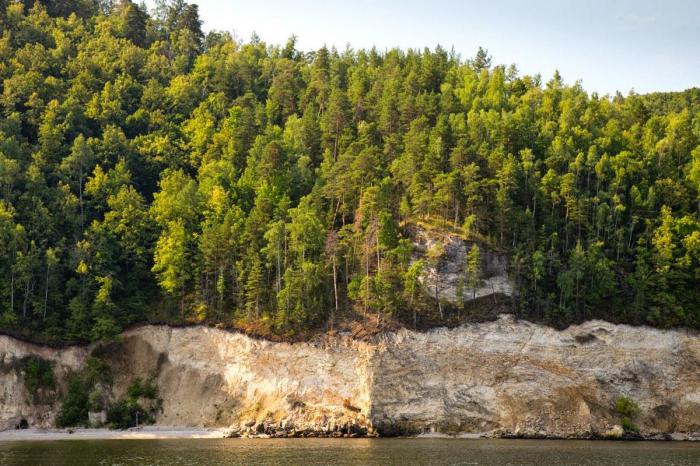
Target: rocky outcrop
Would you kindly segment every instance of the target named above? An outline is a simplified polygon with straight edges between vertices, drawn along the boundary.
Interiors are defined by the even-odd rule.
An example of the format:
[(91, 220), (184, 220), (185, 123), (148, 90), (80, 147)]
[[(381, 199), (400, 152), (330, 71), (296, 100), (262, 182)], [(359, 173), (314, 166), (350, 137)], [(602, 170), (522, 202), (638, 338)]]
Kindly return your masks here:
[[(464, 283), (466, 275), (467, 254), (476, 243), (472, 241), (466, 241), (457, 236), (447, 234), (442, 231), (428, 231), (416, 225), (412, 230), (412, 235), (414, 239), (414, 259), (423, 259), (427, 261), (424, 273), (420, 278), (426, 293), (430, 296), (434, 296), (437, 285), (440, 300), (455, 304), (459, 304), (458, 291), (460, 279), (463, 281), (462, 286), (463, 300), (468, 302), (475, 299), (497, 295), (512, 296), (514, 292), (512, 282), (508, 275), (509, 258), (507, 254), (494, 251), (480, 244), (481, 258), (479, 284), (475, 289), (468, 289)], [(432, 249), (439, 245), (441, 253), (436, 259), (429, 259)]]
[[(620, 420), (613, 407), (620, 395), (634, 400), (642, 410), (635, 421), (645, 436), (673, 433), (700, 433), (700, 337), (688, 331), (665, 331), (593, 321), (561, 331), (503, 316), (496, 321), (421, 333), (403, 330), (376, 338), (374, 342), (360, 342), (346, 336), (324, 337), (309, 343), (274, 343), (211, 328), (148, 326), (126, 332), (121, 341), (101, 353), (107, 355), (115, 376), (112, 397), (119, 398), (134, 377), (155, 378), (164, 406), (156, 421), (162, 425), (230, 427), (235, 435), (336, 435), (446, 433), (484, 433), (501, 436), (597, 437), (613, 431)], [(90, 351), (85, 348), (51, 350), (0, 336), (0, 385), (0, 427), (7, 428), (22, 417), (32, 425), (50, 425), (56, 406), (34, 407), (26, 396), (19, 359), (32, 354), (54, 361), (59, 386), (64, 386), (67, 373), (79, 369)]]

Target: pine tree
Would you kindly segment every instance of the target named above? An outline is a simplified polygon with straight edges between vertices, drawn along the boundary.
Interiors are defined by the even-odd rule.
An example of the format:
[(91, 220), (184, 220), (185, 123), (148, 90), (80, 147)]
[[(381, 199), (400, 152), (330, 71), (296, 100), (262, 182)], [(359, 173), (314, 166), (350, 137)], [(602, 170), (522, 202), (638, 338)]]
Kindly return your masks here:
[(473, 244), (469, 250), (467, 257), (467, 265), (466, 269), (467, 273), (467, 283), (473, 292), (473, 299), (476, 299), (476, 293), (481, 281), (480, 277), (482, 272), (481, 263), (481, 252), (479, 247), (477, 244)]

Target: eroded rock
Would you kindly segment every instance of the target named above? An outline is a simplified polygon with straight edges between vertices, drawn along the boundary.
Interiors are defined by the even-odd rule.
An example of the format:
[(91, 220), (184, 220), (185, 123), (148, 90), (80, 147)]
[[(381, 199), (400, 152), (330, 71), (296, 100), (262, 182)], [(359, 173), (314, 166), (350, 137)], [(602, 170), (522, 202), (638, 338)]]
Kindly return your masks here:
[[(654, 438), (697, 438), (700, 430), (700, 342), (696, 333), (681, 330), (667, 331), (592, 321), (561, 331), (503, 316), (493, 322), (471, 324), (452, 329), (437, 329), (422, 333), (402, 329), (364, 342), (336, 335), (311, 343), (274, 343), (206, 327), (174, 328), (150, 325), (126, 332), (120, 344), (107, 353), (114, 373), (113, 399), (119, 399), (135, 377), (154, 378), (163, 402), (156, 424), (174, 426), (229, 427), (233, 436), (260, 436), (281, 437), (403, 435), (431, 433), (550, 438), (598, 438), (614, 433), (621, 420), (614, 410), (615, 400), (624, 395), (637, 403), (642, 411), (635, 421), (644, 437)], [(12, 428), (19, 418), (26, 418), (32, 426), (51, 426), (58, 407), (34, 407), (25, 396), (21, 372), (11, 368), (12, 360), (36, 354), (55, 362), (59, 387), (65, 387), (68, 372), (82, 368), (90, 349), (51, 350), (1, 336), (0, 357), (6, 364), (0, 375), (0, 428)]]

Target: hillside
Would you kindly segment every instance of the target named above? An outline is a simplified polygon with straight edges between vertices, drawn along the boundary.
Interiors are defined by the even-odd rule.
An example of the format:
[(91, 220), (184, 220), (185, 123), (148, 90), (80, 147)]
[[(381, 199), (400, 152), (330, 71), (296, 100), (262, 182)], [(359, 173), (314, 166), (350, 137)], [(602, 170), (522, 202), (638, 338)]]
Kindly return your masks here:
[(446, 50), (298, 50), (292, 37), (285, 45), (267, 44), (256, 36), (245, 42), (219, 32), (203, 33), (196, 5), (172, 0), (151, 12), (132, 2), (81, 2), (0, 2), (0, 330), (37, 341), (108, 341), (134, 323), (205, 324), (233, 328), (272, 339), (308, 339), (317, 332), (359, 327), (365, 334), (402, 327), (424, 328), (492, 318), (502, 311), (561, 328), (591, 319), (656, 326), (700, 328), (700, 121), (697, 89), (667, 94), (601, 96), (587, 93), (579, 83), (566, 84), (562, 77), (522, 76), (515, 66), (496, 65), (483, 48), (468, 60)]

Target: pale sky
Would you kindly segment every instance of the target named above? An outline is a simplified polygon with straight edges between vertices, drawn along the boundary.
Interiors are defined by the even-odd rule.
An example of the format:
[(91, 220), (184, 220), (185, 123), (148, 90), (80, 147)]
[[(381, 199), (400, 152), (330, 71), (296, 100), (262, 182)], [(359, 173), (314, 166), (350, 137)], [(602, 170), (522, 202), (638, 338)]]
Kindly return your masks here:
[(343, 51), (348, 43), (355, 49), (375, 46), (381, 50), (394, 47), (411, 48), (435, 47), (438, 43), (448, 50), (452, 47), (463, 57), (472, 57), (480, 45), (489, 50), (495, 63), (516, 64), (523, 75), (541, 73), (546, 82), (558, 68), (567, 84), (581, 79), (584, 89), (605, 94), (619, 90), (625, 94), (632, 89), (639, 93), (678, 90), (700, 85), (700, 0), (523, 0), (487, 0), (473, 1), (439, 0), (424, 1), (336, 0), (188, 0), (198, 4), (205, 31), (213, 29), (233, 32), (240, 39), (248, 40), (254, 30), (267, 44), (284, 44), (290, 35), (297, 35), (297, 48), (306, 51), (332, 45)]

